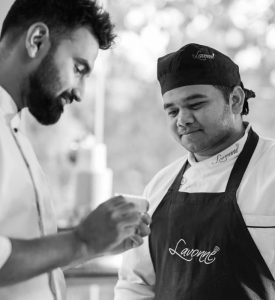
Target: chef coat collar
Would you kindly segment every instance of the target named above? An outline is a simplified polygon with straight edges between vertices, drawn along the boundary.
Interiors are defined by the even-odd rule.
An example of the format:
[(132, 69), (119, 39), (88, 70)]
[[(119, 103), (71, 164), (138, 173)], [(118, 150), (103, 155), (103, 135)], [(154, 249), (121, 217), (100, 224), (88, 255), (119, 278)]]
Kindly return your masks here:
[(191, 166), (200, 166), (205, 165), (203, 166), (211, 167), (227, 163), (228, 162), (237, 158), (241, 152), (247, 139), (248, 133), (251, 126), (248, 122), (244, 122), (244, 126), (246, 127), (244, 135), (238, 140), (230, 146), (224, 150), (213, 156), (200, 162), (196, 161), (194, 154), (190, 152), (188, 152), (188, 161)]
[(19, 129), (21, 120), (21, 110), (19, 113), (16, 104), (11, 96), (4, 88), (0, 86), (0, 112), (4, 117), (8, 125), (13, 129)]

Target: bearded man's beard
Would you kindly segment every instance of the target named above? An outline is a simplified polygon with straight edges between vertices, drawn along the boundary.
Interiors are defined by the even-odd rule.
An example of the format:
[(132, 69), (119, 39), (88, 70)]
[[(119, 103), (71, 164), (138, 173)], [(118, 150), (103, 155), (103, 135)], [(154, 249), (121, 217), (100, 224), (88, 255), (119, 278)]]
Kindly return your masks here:
[(37, 70), (32, 73), (29, 78), (29, 92), (27, 96), (27, 101), (29, 110), (33, 116), (37, 119), (37, 121), (44, 125), (48, 125), (55, 124), (60, 118), (64, 110), (60, 96), (55, 96), (61, 89), (60, 79), (58, 75), (58, 71), (55, 65), (53, 60), (52, 53), (48, 53), (39, 66)]

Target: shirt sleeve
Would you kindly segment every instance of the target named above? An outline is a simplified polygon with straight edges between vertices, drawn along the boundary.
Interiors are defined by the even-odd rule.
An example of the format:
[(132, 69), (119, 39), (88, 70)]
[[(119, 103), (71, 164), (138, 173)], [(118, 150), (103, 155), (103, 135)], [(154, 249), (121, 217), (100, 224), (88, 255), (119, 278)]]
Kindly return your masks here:
[[(148, 237), (146, 237), (143, 244), (137, 248), (132, 249), (124, 253), (122, 263), (118, 273), (118, 281), (115, 287), (115, 296), (114, 300), (153, 300), (154, 298), (155, 273), (151, 259), (149, 248), (149, 242)], [(147, 199), (145, 192), (144, 195)]]
[(12, 249), (11, 241), (7, 238), (2, 236), (0, 236), (0, 269), (1, 269), (8, 259), (10, 257)]
[(155, 275), (149, 252), (149, 247), (148, 238), (146, 237), (143, 244), (140, 247), (127, 251), (123, 256), (122, 264), (119, 270), (118, 276), (119, 278), (117, 283), (115, 287), (115, 296), (114, 300), (154, 300), (154, 293)]

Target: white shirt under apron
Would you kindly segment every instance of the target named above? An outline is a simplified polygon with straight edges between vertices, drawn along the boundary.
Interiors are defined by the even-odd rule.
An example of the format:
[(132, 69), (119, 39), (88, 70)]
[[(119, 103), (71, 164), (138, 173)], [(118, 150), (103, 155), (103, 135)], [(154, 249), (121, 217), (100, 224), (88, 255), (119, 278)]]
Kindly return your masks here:
[[(47, 182), (30, 143), (20, 129), (20, 119), (15, 103), (6, 91), (0, 86), (0, 197), (0, 237), (0, 247), (1, 243), (5, 246), (0, 248), (0, 269), (9, 257), (11, 251), (10, 247), (5, 237), (24, 239), (31, 239), (58, 232), (55, 218), (51, 203), (51, 199)], [(5, 287), (0, 288), (0, 300), (59, 300), (64, 299), (65, 287), (64, 277), (61, 270), (57, 269), (52, 272), (44, 274), (23, 282)]]
[[(271, 272), (275, 278), (275, 141), (270, 139), (260, 138), (257, 146), (253, 155), (237, 192), (237, 201), (249, 231), (253, 239)], [(213, 193), (224, 192), (233, 166), (244, 146), (249, 128), (248, 126), (245, 135), (235, 143), (223, 151), (212, 157), (200, 162), (196, 162), (190, 153), (186, 156), (179, 159), (162, 170), (153, 178), (144, 191), (144, 195), (150, 202), (150, 208), (149, 213), (152, 215), (174, 180), (187, 158), (191, 166), (183, 176), (181, 185), (179, 191), (188, 193), (205, 192)], [(145, 238), (144, 243), (141, 247), (127, 251), (124, 255), (122, 265), (119, 271), (119, 278), (115, 290), (115, 300), (154, 300), (154, 295), (155, 275), (152, 262), (150, 256), (148, 238)]]

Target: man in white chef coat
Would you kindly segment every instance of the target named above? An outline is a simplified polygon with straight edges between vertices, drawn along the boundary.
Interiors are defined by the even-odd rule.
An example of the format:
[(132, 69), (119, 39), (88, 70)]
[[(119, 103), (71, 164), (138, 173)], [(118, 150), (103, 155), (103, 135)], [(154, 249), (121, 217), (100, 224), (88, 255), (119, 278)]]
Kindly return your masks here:
[(57, 234), (57, 228), (46, 181), (29, 141), (20, 129), (20, 111), (24, 108), (28, 108), (32, 115), (42, 124), (46, 125), (55, 123), (59, 120), (65, 105), (81, 100), (86, 79), (93, 69), (99, 49), (109, 49), (114, 39), (113, 27), (108, 14), (93, 1), (87, 0), (16, 0), (5, 18), (2, 29), (0, 43), (0, 300), (34, 299), (39, 300), (65, 299), (64, 279), (60, 267), (70, 264), (80, 263), (99, 256), (118, 253), (142, 244), (142, 237), (149, 233), (148, 225), (150, 218), (145, 215), (141, 217), (132, 204), (127, 203), (123, 197), (117, 197), (110, 199), (91, 212), (85, 220), (73, 230), (63, 233)]
[(187, 154), (162, 170), (153, 178), (146, 188), (144, 193), (150, 202), (150, 212), (152, 216), (151, 233), (140, 248), (130, 250), (124, 254), (123, 263), (119, 273), (119, 280), (115, 289), (115, 300), (184, 300), (256, 300), (268, 300), (275, 299), (275, 200), (275, 141), (260, 137), (252, 130), (251, 125), (243, 121), (243, 116), (249, 112), (247, 99), (256, 97), (254, 92), (245, 88), (241, 80), (238, 66), (227, 56), (212, 48), (197, 44), (187, 44), (177, 51), (166, 55), (158, 60), (158, 78), (161, 88), (164, 110), (167, 115), (169, 126), (175, 139), (187, 150)]

